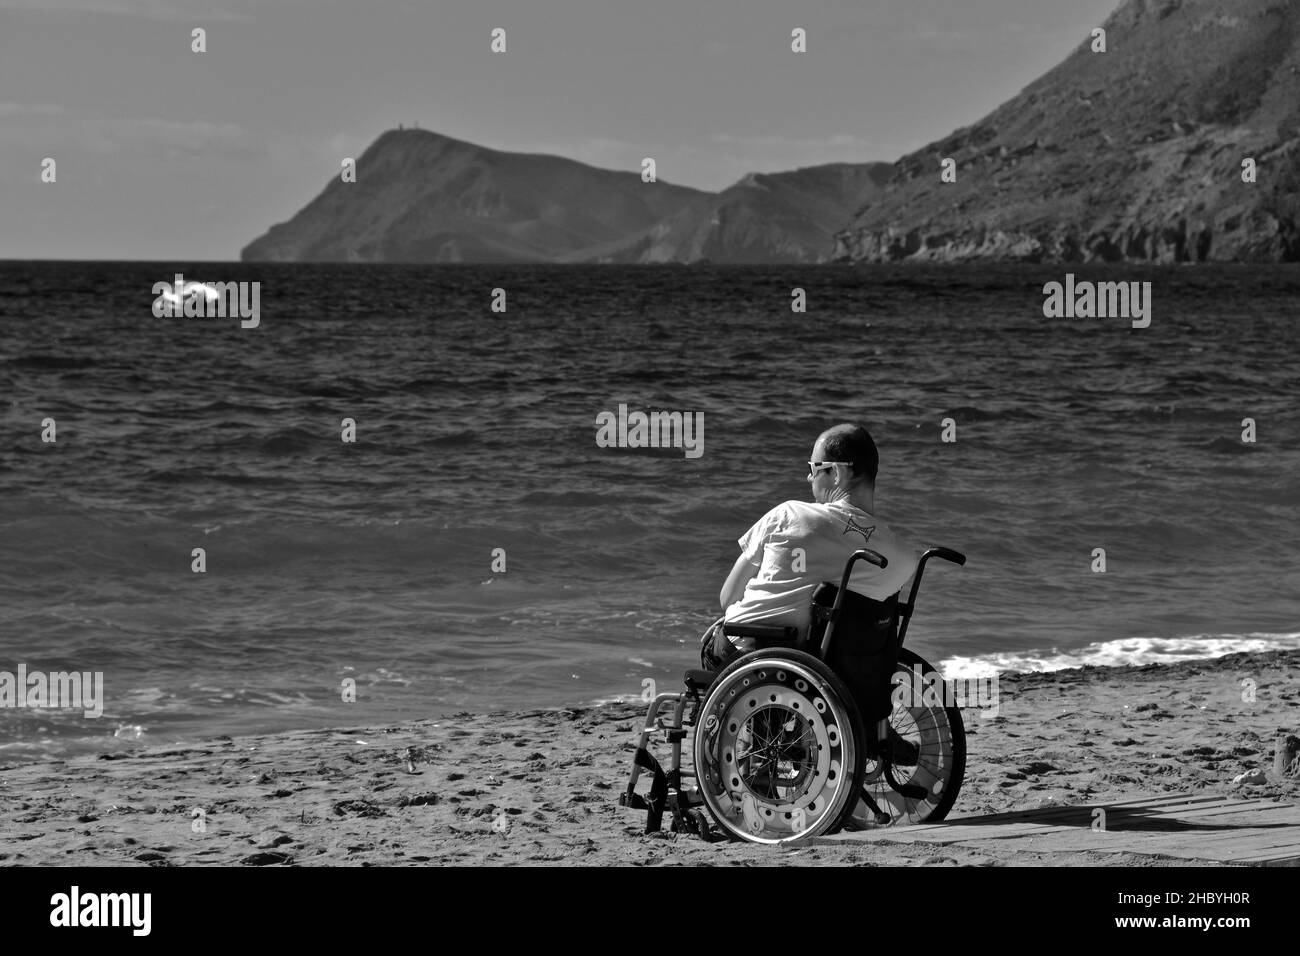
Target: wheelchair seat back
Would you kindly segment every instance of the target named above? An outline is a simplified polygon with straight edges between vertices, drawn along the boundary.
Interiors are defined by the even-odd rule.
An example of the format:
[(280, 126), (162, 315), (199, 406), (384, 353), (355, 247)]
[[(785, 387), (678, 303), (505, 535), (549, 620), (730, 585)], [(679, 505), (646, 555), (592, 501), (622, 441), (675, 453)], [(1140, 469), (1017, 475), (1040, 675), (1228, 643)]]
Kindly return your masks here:
[[(899, 657), (898, 594), (884, 601), (877, 601), (849, 590), (845, 595), (825, 662), (844, 683), (854, 699), (864, 722), (870, 724), (892, 713), (892, 679)], [(814, 592), (812, 600), (812, 621), (808, 642), (809, 649), (819, 649), (839, 588), (830, 582), (822, 582)]]

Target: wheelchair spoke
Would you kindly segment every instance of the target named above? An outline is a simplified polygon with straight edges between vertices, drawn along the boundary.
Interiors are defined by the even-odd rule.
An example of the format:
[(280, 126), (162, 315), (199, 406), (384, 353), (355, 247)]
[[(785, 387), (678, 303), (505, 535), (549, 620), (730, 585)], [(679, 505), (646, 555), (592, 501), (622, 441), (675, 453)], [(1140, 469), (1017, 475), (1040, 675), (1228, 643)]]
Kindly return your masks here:
[[(927, 821), (949, 795), (949, 790), (955, 785), (960, 786), (960, 769), (954, 750), (954, 729), (950, 723), (948, 711), (944, 707), (928, 706), (924, 707), (896, 707), (889, 719), (892, 732), (916, 749), (915, 763), (902, 763), (895, 756), (891, 761), (893, 775), (900, 784), (921, 787), (927, 794), (921, 798), (905, 796), (895, 791), (885, 778), (884, 767), (877, 757), (875, 769), (869, 772), (864, 780), (864, 786), (878, 804), (890, 814), (894, 825)], [(887, 747), (898, 747), (897, 743), (888, 743)]]
[(806, 718), (791, 708), (768, 707), (754, 715), (747, 723), (751, 743), (748, 750), (736, 752), (737, 765), (744, 768), (740, 776), (750, 791), (766, 799), (783, 801), (794, 798), (791, 791), (799, 792), (803, 787), (814, 767), (808, 762), (816, 747), (816, 737)]

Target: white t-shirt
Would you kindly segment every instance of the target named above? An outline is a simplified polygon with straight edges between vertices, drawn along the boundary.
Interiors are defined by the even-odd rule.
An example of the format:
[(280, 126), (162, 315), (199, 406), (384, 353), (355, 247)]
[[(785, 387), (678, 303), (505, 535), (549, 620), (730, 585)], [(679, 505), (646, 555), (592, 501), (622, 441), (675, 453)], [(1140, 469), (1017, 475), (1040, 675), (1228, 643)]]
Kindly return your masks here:
[[(805, 635), (811, 622), (810, 605), (813, 592), (822, 580), (839, 585), (847, 559), (856, 551), (867, 547), (889, 559), (886, 570), (861, 560), (855, 564), (848, 589), (876, 600), (886, 600), (906, 585), (916, 570), (919, 554), (878, 519), (841, 498), (826, 504), (789, 500), (770, 510), (738, 540), (743, 554), (759, 571), (748, 583), (741, 599), (728, 607), (724, 619), (729, 623), (751, 623), (777, 626), (794, 625)], [(737, 646), (747, 646), (743, 639), (736, 639)]]

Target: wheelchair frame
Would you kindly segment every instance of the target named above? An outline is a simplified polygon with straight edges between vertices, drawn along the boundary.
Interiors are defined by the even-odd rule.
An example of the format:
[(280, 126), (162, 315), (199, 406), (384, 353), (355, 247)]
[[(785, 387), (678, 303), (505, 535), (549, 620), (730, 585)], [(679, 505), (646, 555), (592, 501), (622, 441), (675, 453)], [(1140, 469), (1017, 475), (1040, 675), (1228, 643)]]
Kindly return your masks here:
[[(672, 831), (695, 833), (709, 840), (715, 836), (714, 825), (739, 837), (765, 843), (789, 843), (820, 832), (833, 832), (845, 823), (860, 798), (872, 812), (877, 825), (886, 825), (893, 820), (869, 794), (863, 781), (868, 756), (879, 764), (877, 774), (900, 797), (917, 801), (930, 795), (926, 787), (899, 781), (894, 774), (889, 739), (889, 717), (878, 720), (868, 735), (858, 715), (858, 703), (838, 685), (833, 671), (826, 665), (855, 563), (862, 560), (885, 568), (888, 559), (870, 549), (861, 549), (848, 558), (819, 646), (805, 649), (830, 679), (826, 697), (842, 697), (849, 733), (841, 733), (836, 725), (828, 741), (824, 734), (815, 750), (830, 750), (853, 765), (855, 776), (847, 793), (837, 784), (841, 809), (814, 829), (793, 828), (789, 836), (768, 839), (719, 822), (717, 811), (700, 794), (697, 770), (682, 768), (682, 744), (723, 674), (768, 678), (769, 672), (788, 680), (787, 670), (795, 674), (801, 692), (790, 691), (794, 709), (811, 704), (824, 713), (826, 703), (808, 688), (819, 669), (805, 660), (805, 650), (798, 647), (797, 629), (754, 625), (722, 626), (725, 634), (754, 637), (759, 648), (736, 658), (717, 671), (687, 670), (683, 692), (658, 694), (649, 705), (635, 753), (627, 789), (619, 796), (619, 806), (647, 811), (645, 833), (660, 831), (665, 812), (672, 813)], [(933, 547), (921, 554), (907, 601), (897, 601), (892, 626), (898, 626), (895, 651), (927, 668), (931, 666), (914, 654), (902, 650), (927, 560), (934, 556), (964, 566), (965, 556), (949, 548)], [(949, 722), (955, 756), (941, 790), (946, 797), (926, 819), (942, 819), (955, 799), (964, 769), (964, 731), (958, 713)], [(671, 764), (666, 772), (646, 747), (651, 734), (663, 730), (671, 749)], [(636, 790), (643, 769), (652, 776), (648, 797), (637, 794)], [(847, 767), (831, 761), (830, 779)], [(706, 722), (714, 734), (718, 731), (716, 717), (711, 713)], [(684, 788), (685, 780), (696, 780), (696, 788)], [(695, 753), (692, 768), (699, 767), (700, 753)], [(750, 685), (750, 679), (735, 680), (731, 683)], [(749, 819), (753, 803), (744, 812)]]

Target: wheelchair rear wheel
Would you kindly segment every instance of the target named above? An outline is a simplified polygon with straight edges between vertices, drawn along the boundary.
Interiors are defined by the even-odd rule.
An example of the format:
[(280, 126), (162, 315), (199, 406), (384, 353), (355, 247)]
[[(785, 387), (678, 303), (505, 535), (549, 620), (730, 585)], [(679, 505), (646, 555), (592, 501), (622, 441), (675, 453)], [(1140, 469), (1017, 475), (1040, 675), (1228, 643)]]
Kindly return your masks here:
[(865, 759), (865, 739), (859, 713), (846, 687), (824, 663), (805, 652), (785, 649), (778, 651), (754, 651), (739, 657), (716, 676), (695, 718), (694, 764), (699, 795), (724, 834), (753, 842), (776, 844), (834, 831), (852, 811)]
[[(966, 760), (966, 742), (960, 708), (935, 705), (905, 707), (896, 702), (889, 719), (892, 729), (902, 741), (894, 750), (903, 749), (915, 754), (915, 762), (895, 762), (892, 773), (899, 782), (924, 788), (926, 795), (920, 798), (907, 797), (894, 790), (885, 778), (882, 763), (873, 756), (868, 759), (863, 782), (864, 789), (892, 819), (892, 826), (942, 821), (954, 804), (961, 786)], [(894, 683), (906, 680), (911, 687), (918, 674), (922, 679), (931, 674), (934, 681), (940, 678), (937, 669), (905, 647), (900, 653)], [(874, 827), (865, 805), (859, 804), (853, 813), (855, 821)]]

